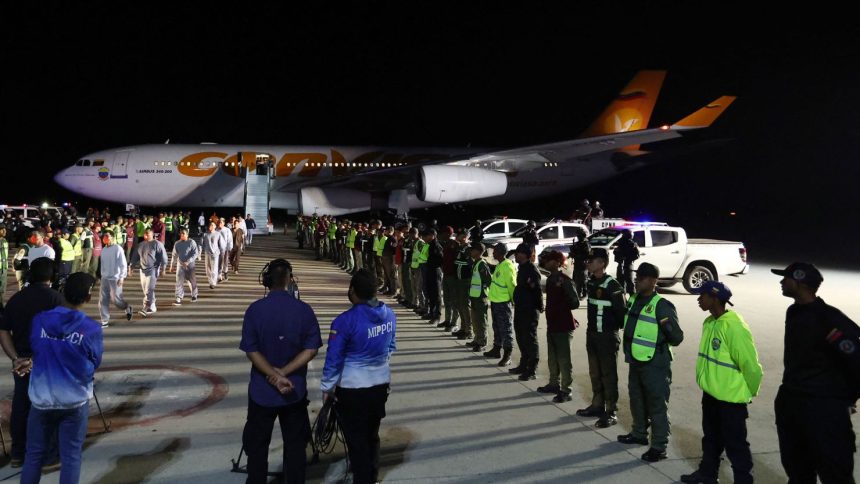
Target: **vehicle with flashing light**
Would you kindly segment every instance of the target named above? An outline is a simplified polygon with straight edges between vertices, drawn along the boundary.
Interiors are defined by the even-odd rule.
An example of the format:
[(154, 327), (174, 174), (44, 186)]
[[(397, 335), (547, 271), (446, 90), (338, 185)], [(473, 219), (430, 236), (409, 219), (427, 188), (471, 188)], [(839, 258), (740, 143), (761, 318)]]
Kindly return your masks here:
[(614, 270), (615, 264), (613, 252), (622, 236), (622, 230), (630, 230), (639, 248), (640, 256), (633, 266), (646, 262), (656, 265), (660, 273), (659, 286), (670, 287), (680, 282), (688, 292), (701, 287), (706, 280), (718, 280), (723, 276), (739, 276), (749, 272), (748, 253), (742, 242), (707, 239), (690, 239), (683, 228), (670, 226), (664, 223), (627, 223), (599, 230), (588, 237), (592, 248), (602, 248), (607, 250), (610, 260), (610, 271)]
[[(580, 223), (552, 220), (537, 224), (536, 232), (539, 242), (535, 247), (535, 253), (540, 254), (547, 247), (568, 246), (577, 241), (580, 236), (588, 236), (590, 232), (587, 226)], [(523, 227), (507, 237), (491, 240), (487, 245), (485, 257), (490, 264), (498, 264), (493, 257), (491, 245), (501, 242), (505, 244), (507, 248), (506, 257), (511, 258), (516, 247), (523, 242), (523, 236), (528, 228)]]
[(51, 218), (60, 218), (62, 212), (68, 210), (68, 204), (63, 204), (63, 206), (52, 206), (45, 203), (40, 205), (36, 204), (8, 205), (0, 204), (0, 209), (4, 214), (4, 218), (17, 218), (22, 214), (24, 226), (30, 229), (33, 229), (41, 226), (40, 217), (42, 211), (47, 211)]
[[(527, 225), (528, 221), (523, 219), (510, 218), (504, 217), (499, 217), (482, 221), (481, 225), (484, 236), (483, 243), (495, 242), (498, 239), (512, 236), (513, 233), (521, 229)], [(471, 231), (475, 227), (471, 227), (467, 230)]]

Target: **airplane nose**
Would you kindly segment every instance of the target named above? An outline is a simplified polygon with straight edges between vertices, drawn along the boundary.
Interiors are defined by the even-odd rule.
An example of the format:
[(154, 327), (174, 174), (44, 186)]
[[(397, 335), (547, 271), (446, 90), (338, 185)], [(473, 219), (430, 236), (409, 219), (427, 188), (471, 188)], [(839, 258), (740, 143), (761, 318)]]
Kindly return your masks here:
[(67, 168), (60, 171), (56, 174), (55, 173), (54, 179), (55, 183), (56, 183), (64, 188), (68, 189), (68, 187), (66, 181), (66, 174), (68, 170), (68, 168)]

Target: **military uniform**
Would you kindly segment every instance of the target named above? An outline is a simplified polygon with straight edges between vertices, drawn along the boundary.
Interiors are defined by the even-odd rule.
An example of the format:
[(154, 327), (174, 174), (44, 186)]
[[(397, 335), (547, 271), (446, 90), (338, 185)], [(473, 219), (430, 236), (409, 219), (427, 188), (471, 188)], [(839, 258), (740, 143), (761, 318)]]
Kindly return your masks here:
[(628, 389), (633, 421), (631, 435), (635, 440), (647, 442), (649, 422), (651, 429), (650, 447), (659, 451), (666, 451), (670, 432), (670, 424), (668, 414), (668, 406), (672, 376), (671, 368), (672, 354), (670, 346), (676, 346), (683, 341), (683, 332), (678, 323), (677, 313), (673, 304), (656, 293), (649, 296), (638, 294), (631, 297), (625, 319), (623, 344), (625, 360), (629, 365)]
[(589, 408), (577, 413), (583, 416), (597, 416), (607, 418), (613, 417), (617, 410), (618, 392), (617, 356), (620, 345), (619, 329), (623, 327), (626, 313), (626, 304), (623, 289), (617, 280), (605, 273), (601, 278), (592, 277), (588, 280), (587, 287), (588, 300), (587, 313), (586, 348), (593, 396)]
[(471, 345), (476, 352), (487, 345), (487, 334), (488, 324), (487, 320), (488, 298), (488, 292), (492, 279), (489, 267), (485, 261), (480, 258), (471, 261), (471, 271), (469, 295), (470, 315), (474, 337)]
[(453, 301), (456, 312), (461, 318), (460, 330), (454, 333), (459, 339), (468, 339), (473, 336), (471, 320), (471, 316), (469, 308), (469, 296), (472, 274), (472, 262), (470, 256), (470, 246), (464, 243), (459, 249), (455, 261), (455, 275)]

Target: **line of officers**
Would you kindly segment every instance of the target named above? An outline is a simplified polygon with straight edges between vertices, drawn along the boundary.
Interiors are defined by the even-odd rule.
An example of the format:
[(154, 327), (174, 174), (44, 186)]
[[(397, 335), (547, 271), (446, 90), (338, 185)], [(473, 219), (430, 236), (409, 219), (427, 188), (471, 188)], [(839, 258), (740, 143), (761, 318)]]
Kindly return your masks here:
[[(466, 347), (487, 357), (500, 358), (498, 366), (510, 366), (514, 339), (521, 354), (518, 365), (508, 370), (524, 381), (535, 379), (538, 362), (537, 326), (540, 312), (546, 315), (549, 381), (537, 391), (555, 394), (554, 403), (571, 401), (572, 367), (570, 355), (573, 331), (580, 325), (570, 312), (580, 307), (580, 297), (587, 297), (586, 347), (592, 390), (591, 404), (577, 411), (578, 416), (597, 418), (595, 427), (604, 428), (617, 424), (618, 381), (617, 364), (619, 348), (629, 366), (628, 389), (633, 420), (631, 433), (617, 436), (620, 443), (650, 446), (641, 458), (652, 463), (665, 459), (670, 433), (668, 406), (672, 376), (673, 348), (685, 339), (673, 304), (656, 292), (660, 269), (649, 263), (641, 263), (635, 271), (634, 290), (629, 299), (622, 284), (607, 273), (608, 255), (604, 249), (591, 249), (584, 260), (589, 275), (583, 295), (560, 269), (567, 263), (564, 253), (550, 251), (541, 263), (548, 272), (545, 302), (531, 244), (518, 245), (511, 262), (504, 243), (491, 246), (497, 265), (492, 266), (483, 258), (486, 248), (480, 241), (468, 242), (469, 232), (446, 227), (438, 233), (432, 226), (420, 232), (412, 226), (385, 227), (378, 221), (358, 225), (324, 216), (299, 220), (299, 234), (315, 234), (304, 241), (349, 272), (365, 267), (377, 274), (379, 292), (397, 297), (399, 303), (462, 340), (468, 340)], [(814, 482), (817, 475), (823, 482), (853, 482), (854, 435), (850, 415), (860, 391), (860, 329), (853, 321), (815, 295), (824, 278), (812, 264), (796, 263), (773, 273), (781, 276), (782, 294), (796, 301), (787, 311), (783, 383), (776, 400), (776, 419), (782, 462), (791, 482)], [(696, 381), (702, 389), (703, 457), (696, 472), (681, 476), (682, 483), (716, 483), (723, 451), (731, 461), (735, 482), (753, 482), (753, 463), (746, 432), (747, 406), (759, 392), (763, 372), (751, 332), (741, 315), (730, 309), (732, 292), (724, 283), (710, 280), (697, 290), (699, 307), (710, 315), (704, 320), (696, 367)], [(493, 329), (492, 346), (488, 338), (488, 311)], [(444, 302), (445, 318), (441, 320), (440, 302)]]

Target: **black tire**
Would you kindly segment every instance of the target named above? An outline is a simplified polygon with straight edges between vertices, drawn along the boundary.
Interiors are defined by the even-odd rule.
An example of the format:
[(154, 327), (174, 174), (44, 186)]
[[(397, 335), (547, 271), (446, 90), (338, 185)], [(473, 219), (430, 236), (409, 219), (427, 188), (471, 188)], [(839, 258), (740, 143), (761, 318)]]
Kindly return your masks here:
[(716, 280), (712, 271), (710, 268), (703, 266), (691, 266), (685, 273), (682, 281), (684, 289), (692, 293), (693, 289), (698, 289), (706, 280)]

